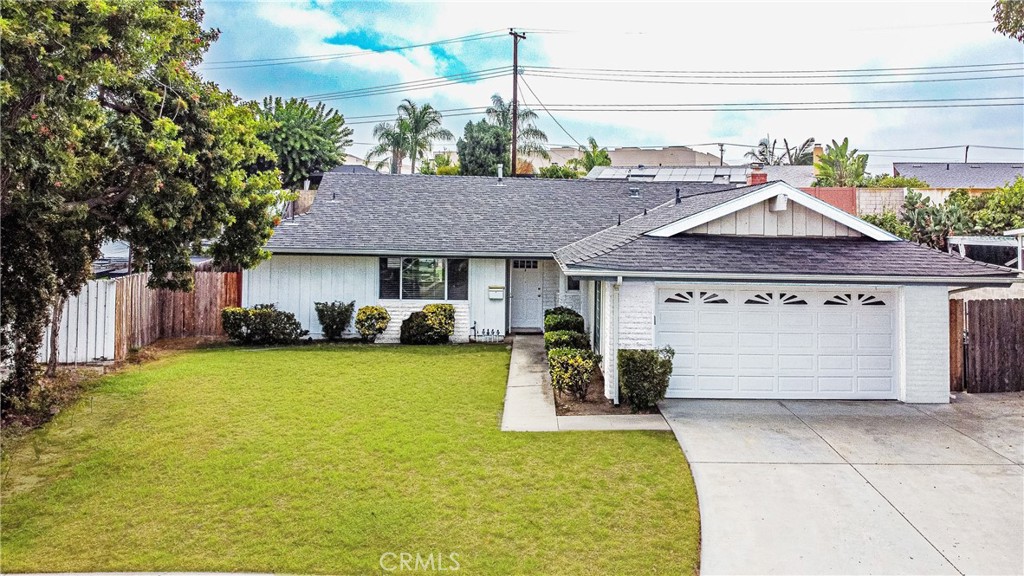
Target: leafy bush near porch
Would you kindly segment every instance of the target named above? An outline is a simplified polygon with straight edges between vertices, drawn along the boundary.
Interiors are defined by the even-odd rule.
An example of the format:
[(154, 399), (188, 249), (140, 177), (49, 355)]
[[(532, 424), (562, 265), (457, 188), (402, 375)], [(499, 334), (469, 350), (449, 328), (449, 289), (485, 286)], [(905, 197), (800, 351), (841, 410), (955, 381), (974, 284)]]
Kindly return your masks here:
[(570, 394), (578, 400), (582, 401), (586, 399), (588, 388), (600, 357), (592, 351), (567, 348), (553, 348), (548, 353), (548, 359), (553, 389), (559, 394)]
[(545, 310), (544, 315), (545, 317), (553, 315), (573, 315), (582, 317), (577, 311), (567, 307), (563, 306), (557, 306), (557, 307)]
[(314, 306), (325, 338), (332, 341), (339, 340), (351, 322), (354, 310), (354, 300), (346, 304), (340, 301), (332, 302), (315, 302)]
[(428, 323), (432, 326), (440, 340), (444, 342), (448, 341), (450, 336), (454, 333), (455, 319), (455, 309), (453, 305), (449, 304), (431, 304), (424, 306), (423, 311), (427, 316)]
[(391, 316), (385, 308), (378, 306), (364, 306), (359, 309), (356, 315), (355, 326), (364, 341), (369, 342), (373, 342), (379, 335), (385, 331), (391, 320)]
[(447, 304), (431, 304), (424, 307), (422, 311), (413, 312), (406, 320), (402, 322), (400, 333), (400, 343), (405, 344), (425, 344), (429, 345), (447, 343), (454, 330), (454, 322), (455, 310), (453, 305)]
[(573, 312), (573, 314), (554, 314), (546, 316), (544, 322), (544, 328), (545, 332), (562, 331), (571, 331), (581, 333), (585, 333), (584, 324), (584, 318), (577, 313)]
[(658, 349), (618, 350), (618, 364), (621, 398), (629, 403), (633, 412), (654, 407), (656, 403), (664, 398), (668, 387), (673, 365), (674, 350), (668, 346)]
[(558, 348), (580, 349), (585, 350), (590, 349), (590, 343), (587, 335), (579, 332), (569, 331), (553, 331), (544, 333), (545, 348), (547, 350)]
[(272, 304), (263, 304), (247, 308), (225, 308), (222, 312), (222, 325), (229, 338), (236, 343), (261, 345), (293, 343), (303, 336), (309, 334), (307, 330), (302, 329), (301, 324), (292, 313), (279, 310)]

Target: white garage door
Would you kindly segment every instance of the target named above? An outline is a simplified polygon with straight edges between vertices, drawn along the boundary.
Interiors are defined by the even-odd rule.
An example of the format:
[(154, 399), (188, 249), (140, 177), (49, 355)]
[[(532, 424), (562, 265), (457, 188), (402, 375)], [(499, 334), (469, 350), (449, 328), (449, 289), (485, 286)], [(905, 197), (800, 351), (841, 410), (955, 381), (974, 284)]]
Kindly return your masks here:
[(896, 293), (855, 287), (823, 290), (818, 288), (774, 287), (724, 288), (723, 287), (660, 287), (657, 293), (656, 345), (669, 345), (676, 351), (668, 398), (751, 398), (896, 399)]

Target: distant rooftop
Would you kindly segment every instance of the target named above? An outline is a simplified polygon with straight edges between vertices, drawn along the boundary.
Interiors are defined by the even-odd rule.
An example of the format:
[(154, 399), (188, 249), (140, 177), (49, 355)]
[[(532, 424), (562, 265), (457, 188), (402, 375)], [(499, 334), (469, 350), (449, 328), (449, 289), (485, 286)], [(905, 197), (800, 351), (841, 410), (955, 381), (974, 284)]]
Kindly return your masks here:
[(902, 162), (893, 164), (893, 171), (895, 176), (915, 177), (928, 183), (931, 188), (996, 188), (1012, 182), (1019, 176), (1024, 175), (1024, 162), (1002, 163), (981, 163), (977, 162), (963, 163), (928, 162)]
[[(745, 165), (742, 166), (601, 166), (593, 168), (585, 178), (604, 181), (675, 182), (701, 182), (745, 186), (750, 167)], [(764, 170), (769, 180), (781, 180), (797, 188), (810, 187), (815, 179), (813, 166), (807, 165), (790, 166), (765, 166)]]

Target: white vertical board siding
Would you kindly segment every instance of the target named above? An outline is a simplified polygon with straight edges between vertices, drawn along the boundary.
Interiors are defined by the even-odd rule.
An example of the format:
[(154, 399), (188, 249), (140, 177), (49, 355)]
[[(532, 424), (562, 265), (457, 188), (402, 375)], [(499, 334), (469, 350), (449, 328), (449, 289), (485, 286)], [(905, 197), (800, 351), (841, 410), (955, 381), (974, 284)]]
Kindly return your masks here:
[[(314, 307), (314, 302), (339, 300), (345, 302), (355, 301), (356, 310), (362, 306), (378, 304), (378, 261), (377, 257), (345, 256), (288, 255), (279, 254), (251, 270), (246, 270), (243, 274), (242, 306), (249, 307), (258, 304), (276, 304), (279, 309), (292, 312), (314, 339), (322, 337), (322, 331)], [(354, 329), (350, 326), (349, 331), (354, 335)]]
[(420, 300), (389, 300), (380, 300), (378, 304), (383, 307), (389, 312), (391, 319), (386, 329), (377, 339), (376, 343), (389, 344), (399, 343), (400, 337), (401, 324), (414, 312), (421, 311), (427, 304), (451, 304), (455, 309), (455, 326), (449, 341), (456, 343), (464, 343), (470, 340), (470, 304), (466, 301)]
[(542, 309), (545, 310), (553, 308), (559, 305), (559, 295), (561, 287), (563, 283), (561, 271), (554, 260), (542, 260), (538, 262), (542, 272)]
[(602, 357), (602, 371), (605, 378), (605, 396), (613, 399), (617, 383), (614, 371), (616, 359), (613, 354), (613, 341), (614, 337), (613, 330), (614, 325), (613, 318), (613, 303), (615, 284), (611, 282), (602, 282), (601, 307), (601, 340), (599, 353)]
[(756, 236), (841, 237), (860, 237), (860, 233), (817, 212), (794, 202), (789, 202), (787, 210), (776, 212), (769, 210), (773, 199), (759, 203), (693, 228), (687, 232), (698, 234)]
[(900, 400), (910, 403), (949, 403), (949, 323), (948, 288), (944, 286), (903, 286), (900, 291), (899, 339), (900, 359)]
[[(478, 336), (488, 332), (492, 334), (504, 334), (506, 323), (505, 315), (508, 292), (506, 284), (506, 261), (502, 259), (469, 259), (469, 298), (468, 305), (469, 313), (468, 322), (471, 329), (475, 322)], [(498, 286), (504, 288), (504, 297), (499, 300), (491, 300), (489, 296), (489, 286)]]
[(654, 282), (632, 282), (626, 281), (621, 286), (618, 312), (619, 316), (619, 349), (648, 349), (654, 347), (655, 286)]
[[(115, 356), (115, 316), (117, 283), (113, 280), (93, 280), (86, 283), (77, 295), (69, 297), (65, 303), (57, 343), (58, 363), (82, 363), (108, 361), (113, 361)], [(41, 362), (49, 361), (50, 328), (47, 324), (37, 359)]]

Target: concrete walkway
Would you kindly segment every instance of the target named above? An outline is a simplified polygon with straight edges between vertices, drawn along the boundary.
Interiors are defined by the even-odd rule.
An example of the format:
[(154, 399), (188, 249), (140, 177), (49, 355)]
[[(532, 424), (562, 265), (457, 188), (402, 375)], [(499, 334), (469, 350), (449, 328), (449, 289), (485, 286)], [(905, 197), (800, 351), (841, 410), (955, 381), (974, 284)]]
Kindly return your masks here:
[(701, 574), (1024, 574), (1024, 397), (1020, 393), (965, 396), (948, 405), (915, 406), (896, 402), (692, 400), (666, 400), (660, 405), (689, 461), (698, 493), (701, 518)]
[(549, 379), (547, 361), (542, 335), (516, 335), (514, 339), (501, 427), (501, 431), (516, 431), (539, 432), (562, 431), (669, 430), (668, 422), (659, 414), (637, 415), (606, 415), (556, 416), (555, 402)]
[(501, 427), (501, 431), (519, 431), (534, 432), (559, 431), (552, 388), (545, 381), (547, 366), (543, 335), (517, 335), (514, 337)]

